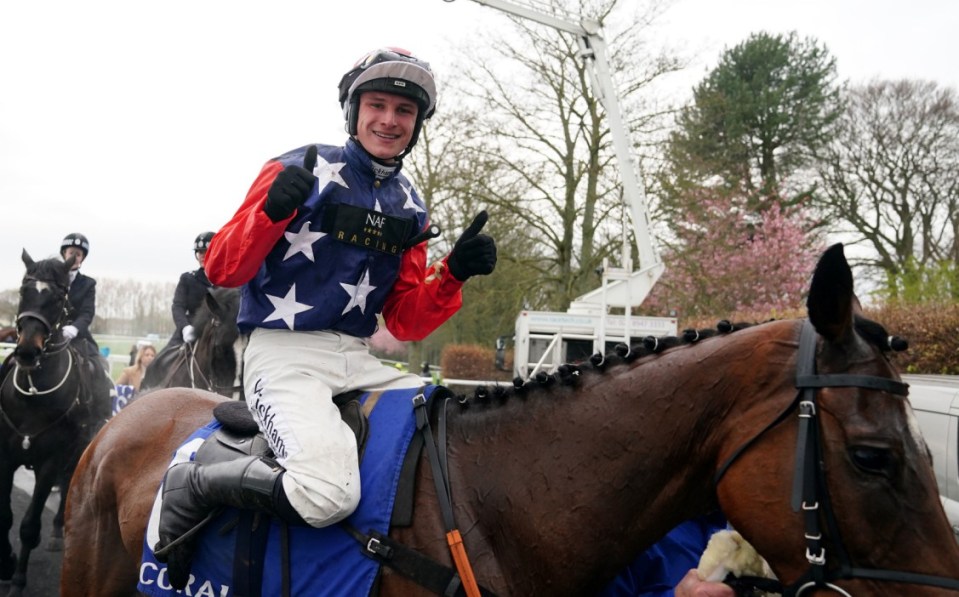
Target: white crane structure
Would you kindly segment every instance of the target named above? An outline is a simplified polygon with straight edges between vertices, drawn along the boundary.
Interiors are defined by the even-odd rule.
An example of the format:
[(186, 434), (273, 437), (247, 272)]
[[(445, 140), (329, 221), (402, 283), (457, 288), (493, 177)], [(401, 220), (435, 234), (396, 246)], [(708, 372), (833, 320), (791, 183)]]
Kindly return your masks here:
[[(542, 369), (549, 369), (582, 355), (586, 343), (591, 345), (590, 353), (605, 352), (609, 338), (630, 344), (630, 339), (651, 335), (676, 334), (676, 318), (637, 317), (631, 315), (631, 309), (644, 301), (664, 271), (664, 267), (652, 245), (645, 195), (632, 157), (631, 146), (607, 58), (607, 48), (599, 23), (591, 19), (582, 19), (578, 22), (570, 21), (504, 0), (471, 0), (476, 3), (574, 35), (579, 39), (580, 57), (588, 61), (594, 90), (605, 108), (619, 166), (624, 198), (629, 208), (639, 261), (638, 269), (634, 268), (631, 249), (624, 225), (621, 267), (612, 267), (604, 260), (601, 287), (577, 297), (566, 313), (525, 311), (518, 315), (514, 340), (515, 375), (526, 379)], [(623, 316), (608, 315), (610, 307), (623, 308)]]

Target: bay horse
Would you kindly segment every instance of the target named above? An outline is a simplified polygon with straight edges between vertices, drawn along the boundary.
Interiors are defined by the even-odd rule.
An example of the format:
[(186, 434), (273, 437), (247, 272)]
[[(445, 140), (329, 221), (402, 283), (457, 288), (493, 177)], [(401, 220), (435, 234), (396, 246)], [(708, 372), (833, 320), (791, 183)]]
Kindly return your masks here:
[[(65, 262), (55, 258), (34, 262), (25, 249), (21, 257), (27, 269), (20, 289), (17, 319), (18, 337), (0, 389), (0, 544), (0, 581), (12, 581), (9, 595), (21, 595), (26, 585), (30, 552), (39, 545), (43, 509), (54, 485), (62, 487), (59, 509), (54, 518), (50, 549), (61, 550), (66, 491), (74, 468), (84, 448), (110, 415), (112, 381), (98, 363), (92, 361), (63, 338), (60, 329), (67, 299), (71, 258)], [(12, 550), (9, 534), (13, 521), (11, 502), (14, 474), (21, 465), (34, 470), (34, 490), (19, 530), (21, 549), (18, 557)]]
[(237, 379), (238, 369), (237, 364), (242, 362), (242, 353), (245, 346), (245, 337), (241, 336), (236, 323), (239, 306), (239, 290), (235, 288), (217, 288), (210, 289), (195, 315), (193, 322), (197, 337), (196, 342), (161, 351), (147, 369), (141, 384), (141, 392), (170, 387), (185, 387), (201, 389), (230, 397), (239, 397), (241, 389)]
[[(479, 584), (498, 595), (594, 595), (640, 553), (681, 522), (720, 508), (732, 525), (765, 556), (790, 595), (885, 595), (959, 595), (959, 550), (940, 503), (930, 457), (906, 397), (907, 390), (888, 355), (890, 335), (879, 324), (862, 318), (853, 291), (853, 277), (840, 244), (825, 251), (814, 272), (807, 303), (808, 319), (773, 321), (690, 342), (645, 349), (641, 344), (622, 359), (612, 354), (512, 388), (487, 389), (431, 415), (435, 429), (445, 411), (447, 467), (452, 514)], [(212, 408), (223, 398), (196, 390), (168, 389), (147, 395), (114, 417), (85, 451), (69, 489), (61, 595), (135, 595), (145, 528), (160, 482), (173, 453), (194, 430), (210, 421)], [(453, 566), (429, 457), (420, 455), (411, 527), (391, 527), (389, 537), (442, 565)], [(432, 594), (386, 566), (379, 579), (380, 596), (412, 596)]]

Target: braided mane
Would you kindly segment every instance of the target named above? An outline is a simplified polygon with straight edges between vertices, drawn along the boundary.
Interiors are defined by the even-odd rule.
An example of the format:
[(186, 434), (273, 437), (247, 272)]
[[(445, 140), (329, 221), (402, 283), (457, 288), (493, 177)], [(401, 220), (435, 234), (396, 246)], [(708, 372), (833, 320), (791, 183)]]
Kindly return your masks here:
[[(604, 373), (608, 369), (618, 365), (631, 363), (643, 357), (657, 354), (674, 347), (696, 343), (704, 339), (720, 335), (727, 335), (743, 329), (771, 322), (775, 319), (757, 323), (733, 322), (724, 319), (718, 322), (715, 328), (695, 329), (685, 329), (679, 336), (645, 337), (640, 343), (629, 345), (618, 343), (610, 353), (604, 354), (596, 353), (584, 362), (562, 364), (553, 375), (540, 370), (532, 379), (514, 378), (512, 386), (478, 386), (470, 397), (463, 394), (457, 396), (458, 403), (465, 409), (475, 406), (493, 406), (504, 403), (511, 397), (526, 397), (532, 392), (554, 388), (575, 386), (586, 372)], [(901, 337), (889, 335), (885, 328), (879, 323), (858, 315), (854, 318), (856, 330), (862, 338), (884, 352), (894, 351), (900, 352), (908, 349), (908, 342)]]

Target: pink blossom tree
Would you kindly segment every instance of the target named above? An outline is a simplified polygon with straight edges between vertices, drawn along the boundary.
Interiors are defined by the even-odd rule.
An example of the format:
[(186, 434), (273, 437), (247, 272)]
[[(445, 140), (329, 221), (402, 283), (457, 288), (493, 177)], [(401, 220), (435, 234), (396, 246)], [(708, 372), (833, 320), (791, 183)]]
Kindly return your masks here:
[(806, 231), (813, 230), (813, 223), (800, 207), (783, 208), (775, 197), (760, 202), (767, 207), (757, 214), (746, 207), (757, 203), (743, 196), (725, 196), (717, 189), (695, 189), (697, 210), (687, 213), (687, 221), (674, 224), (676, 242), (663, 255), (667, 270), (643, 307), (643, 311), (662, 313), (673, 309), (683, 316), (731, 316), (735, 313), (768, 313), (772, 316), (802, 307), (803, 295), (816, 260), (824, 246), (818, 235)]

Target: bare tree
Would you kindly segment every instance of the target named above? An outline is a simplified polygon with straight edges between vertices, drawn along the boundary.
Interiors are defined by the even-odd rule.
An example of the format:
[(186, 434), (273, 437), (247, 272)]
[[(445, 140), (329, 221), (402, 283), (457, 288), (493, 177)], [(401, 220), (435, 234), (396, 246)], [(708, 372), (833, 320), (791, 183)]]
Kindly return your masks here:
[(171, 311), (175, 282), (150, 282), (104, 278), (97, 281), (97, 321), (94, 327), (97, 333), (108, 334), (144, 335), (148, 333), (170, 334), (174, 328)]
[(932, 82), (902, 80), (898, 81), (878, 81), (849, 89), (847, 111), (842, 119), (840, 136), (830, 147), (820, 172), (825, 192), (819, 197), (825, 210), (839, 227), (852, 233), (858, 242), (868, 245), (874, 254), (862, 260), (863, 264), (885, 275), (890, 295), (896, 296), (898, 278), (912, 268), (938, 267), (946, 261), (954, 268), (959, 264), (959, 248), (956, 241), (959, 230), (959, 97), (954, 89), (941, 87)]
[[(483, 39), (492, 52), (470, 51), (462, 71), (447, 84), (444, 103), (463, 106), (454, 129), (462, 135), (455, 140), (462, 157), (453, 164), (458, 191), (495, 210), (525, 242), (506, 256), (531, 272), (523, 294), (534, 308), (565, 309), (573, 298), (599, 285), (595, 271), (604, 258), (619, 250), (626, 211), (622, 204), (620, 178), (604, 107), (591, 84), (590, 66), (583, 60), (576, 37), (527, 21), (515, 19), (513, 34)], [(609, 59), (618, 89), (616, 100), (628, 108), (626, 120), (635, 136), (657, 125), (641, 95), (653, 79), (682, 67), (680, 60), (650, 51), (643, 37), (661, 6), (653, 2), (645, 15), (625, 13), (636, 6), (616, 0), (549, 1), (536, 4), (567, 20), (592, 19), (602, 24), (610, 51)]]

